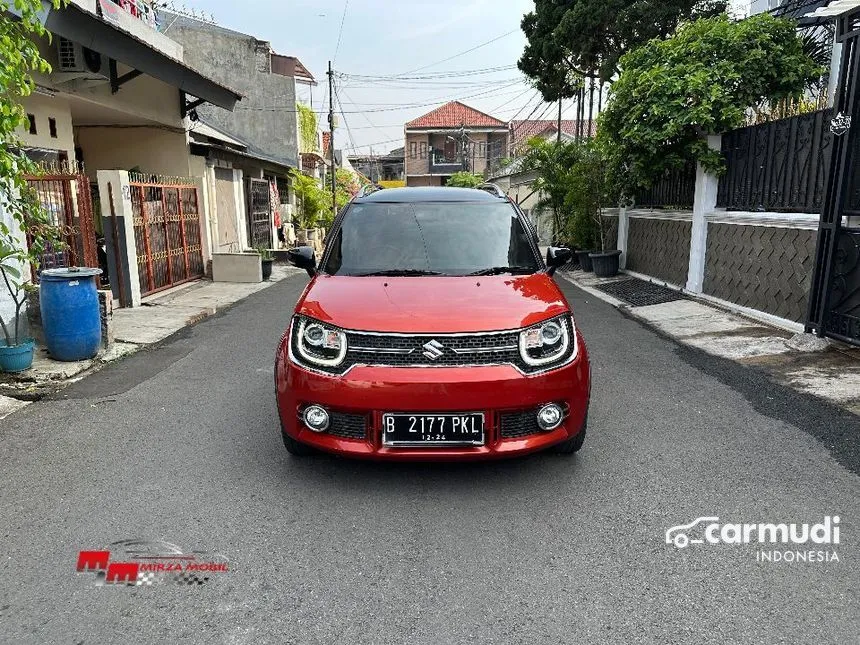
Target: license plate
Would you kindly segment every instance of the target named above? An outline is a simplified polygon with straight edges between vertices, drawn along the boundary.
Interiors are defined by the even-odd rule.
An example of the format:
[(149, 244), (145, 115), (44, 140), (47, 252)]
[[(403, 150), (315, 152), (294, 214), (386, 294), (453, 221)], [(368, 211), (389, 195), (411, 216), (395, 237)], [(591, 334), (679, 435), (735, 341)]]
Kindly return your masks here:
[(415, 447), (445, 445), (483, 446), (485, 442), (484, 431), (484, 415), (480, 413), (468, 413), (459, 415), (447, 414), (432, 415), (428, 414), (383, 414), (383, 444), (389, 446), (411, 446)]

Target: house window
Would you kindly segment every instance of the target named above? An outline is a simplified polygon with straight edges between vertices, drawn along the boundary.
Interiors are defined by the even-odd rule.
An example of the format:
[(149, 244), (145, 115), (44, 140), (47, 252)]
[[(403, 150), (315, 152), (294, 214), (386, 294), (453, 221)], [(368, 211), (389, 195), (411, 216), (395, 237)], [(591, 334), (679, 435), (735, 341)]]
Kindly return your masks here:
[(48, 118), (49, 125), (50, 137), (53, 138), (58, 138), (57, 129), (57, 124), (55, 118)]
[(417, 142), (410, 142), (409, 147), (410, 152), (409, 153), (411, 159), (417, 159)]
[(478, 154), (480, 158), (485, 158), (486, 156), (487, 146), (486, 142), (480, 142), (479, 145), (479, 150)]
[(420, 153), (420, 157), (421, 159), (425, 159), (427, 158), (427, 154), (428, 144), (425, 142), (421, 142), (419, 147)]
[(34, 114), (27, 114), (29, 125), (29, 134), (36, 135), (37, 131), (36, 118)]

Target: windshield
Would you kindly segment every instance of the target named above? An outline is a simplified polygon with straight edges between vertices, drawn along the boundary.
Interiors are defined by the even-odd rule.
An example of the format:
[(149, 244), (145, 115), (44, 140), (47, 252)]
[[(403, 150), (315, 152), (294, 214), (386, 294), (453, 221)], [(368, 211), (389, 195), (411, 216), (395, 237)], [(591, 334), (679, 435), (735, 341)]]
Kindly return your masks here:
[(528, 235), (514, 208), (509, 203), (373, 203), (353, 205), (346, 214), (332, 242), (331, 252), (322, 270), (330, 275), (453, 275), (460, 276), (488, 272), (534, 273), (542, 268), (530, 244)]

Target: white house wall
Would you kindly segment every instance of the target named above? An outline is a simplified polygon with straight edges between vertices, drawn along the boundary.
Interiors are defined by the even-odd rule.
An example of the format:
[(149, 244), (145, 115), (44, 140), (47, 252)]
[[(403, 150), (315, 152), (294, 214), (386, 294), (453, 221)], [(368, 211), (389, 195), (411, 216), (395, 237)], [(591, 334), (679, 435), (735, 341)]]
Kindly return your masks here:
[(136, 168), (145, 173), (187, 177), (191, 175), (187, 135), (183, 132), (174, 132), (152, 127), (93, 127), (86, 126), (77, 128), (76, 133), (77, 144), (81, 147), (88, 174), (94, 176), (95, 171), (117, 169), (129, 170)]
[[(28, 130), (29, 126), (26, 121), (16, 134), (24, 146), (28, 147), (57, 150), (65, 152), (70, 160), (75, 159), (74, 148), (74, 139), (71, 113), (68, 101), (59, 97), (51, 97), (38, 94), (33, 94), (22, 101), (25, 111), (35, 117), (36, 127), (36, 135), (30, 134)], [(56, 137), (51, 137), (49, 121), (52, 117), (56, 122)]]

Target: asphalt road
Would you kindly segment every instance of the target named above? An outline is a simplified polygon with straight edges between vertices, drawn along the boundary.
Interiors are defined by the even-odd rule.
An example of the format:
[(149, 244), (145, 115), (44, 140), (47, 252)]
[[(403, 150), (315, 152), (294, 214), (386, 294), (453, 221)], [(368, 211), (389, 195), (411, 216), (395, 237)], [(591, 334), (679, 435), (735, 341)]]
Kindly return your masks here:
[[(857, 643), (860, 636), (860, 490), (857, 418), (769, 383), (758, 373), (680, 347), (565, 283), (594, 360), (594, 391), (586, 450), (574, 458), (546, 455), (483, 465), (381, 465), (322, 457), (290, 459), (281, 443), (273, 398), (273, 351), (306, 280), (296, 276), (173, 338), (162, 347), (131, 358), (75, 385), (57, 400), (39, 402), (0, 422), (0, 641), (7, 643), (221, 642), (230, 643), (751, 643)], [(166, 540), (182, 547), (225, 554), (232, 569), (202, 586), (98, 587), (92, 574), (74, 572), (78, 552), (135, 537)], [(840, 515), (839, 562), (757, 563), (757, 545), (694, 545), (679, 551), (664, 542), (666, 528), (714, 515), (722, 522), (819, 522), (827, 515)]]

